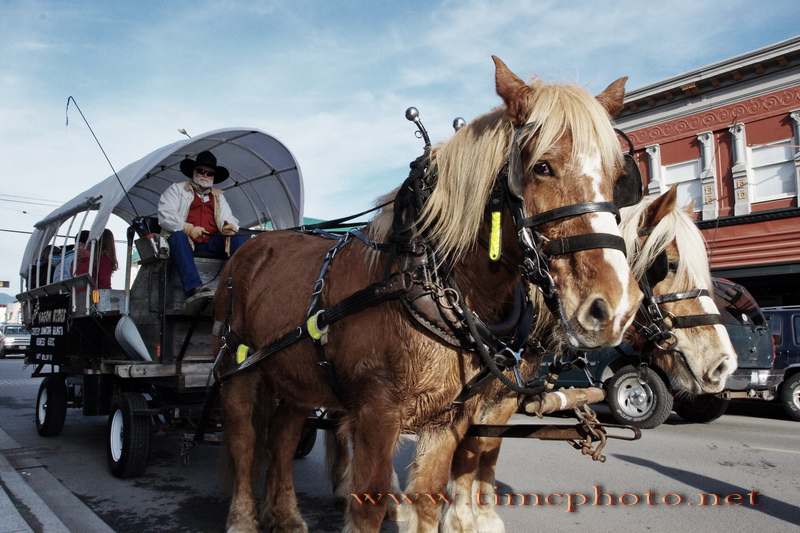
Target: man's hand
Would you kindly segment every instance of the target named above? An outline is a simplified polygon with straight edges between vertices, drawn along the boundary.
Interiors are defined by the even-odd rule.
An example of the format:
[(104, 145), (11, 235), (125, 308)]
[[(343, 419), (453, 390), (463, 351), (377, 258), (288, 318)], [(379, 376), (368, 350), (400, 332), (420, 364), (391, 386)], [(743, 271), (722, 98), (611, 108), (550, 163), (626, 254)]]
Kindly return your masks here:
[(192, 239), (197, 239), (201, 237), (205, 232), (204, 228), (193, 225), (189, 223), (185, 223), (183, 231)]
[(235, 235), (237, 231), (237, 229), (234, 225), (229, 223), (230, 222), (225, 221), (220, 231), (221, 234), (230, 236), (231, 235)]

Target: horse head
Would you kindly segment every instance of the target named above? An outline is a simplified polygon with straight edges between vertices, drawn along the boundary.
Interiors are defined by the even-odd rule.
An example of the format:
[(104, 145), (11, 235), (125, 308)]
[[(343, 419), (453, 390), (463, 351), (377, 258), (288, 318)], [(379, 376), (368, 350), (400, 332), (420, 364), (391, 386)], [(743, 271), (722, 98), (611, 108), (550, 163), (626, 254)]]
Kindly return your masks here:
[(641, 297), (637, 284), (630, 272), (616, 218), (615, 193), (619, 181), (629, 177), (610, 118), (621, 109), (626, 78), (618, 79), (594, 99), (579, 86), (546, 84), (536, 79), (527, 84), (510, 72), (503, 62), (494, 57), (496, 67), (496, 89), (506, 105), (500, 111), (505, 113), (510, 154), (507, 165), (507, 186), (513, 197), (519, 200), (519, 216), (515, 222), (522, 246), (527, 275), (538, 273), (542, 279), (532, 279), (542, 290), (550, 308), (561, 317), (567, 342), (576, 349), (617, 345), (632, 320)]
[(645, 295), (645, 305), (637, 318), (635, 331), (628, 342), (638, 351), (650, 352), (653, 362), (668, 372), (677, 386), (692, 393), (715, 393), (723, 389), (726, 379), (737, 367), (735, 353), (726, 330), (719, 320), (718, 310), (711, 296), (712, 287), (708, 260), (702, 235), (692, 219), (693, 204), (684, 210), (676, 206), (677, 187), (673, 186), (667, 193), (655, 199), (646, 199), (638, 205), (622, 210), (622, 228), (628, 248), (632, 272), (642, 282)]

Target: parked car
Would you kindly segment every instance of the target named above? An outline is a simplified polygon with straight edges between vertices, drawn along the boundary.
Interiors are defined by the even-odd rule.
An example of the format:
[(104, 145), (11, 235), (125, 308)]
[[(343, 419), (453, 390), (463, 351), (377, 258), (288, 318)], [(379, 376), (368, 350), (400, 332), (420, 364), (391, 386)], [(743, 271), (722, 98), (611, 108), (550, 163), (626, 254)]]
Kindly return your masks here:
[(775, 368), (783, 371), (783, 379), (778, 390), (777, 396), (789, 416), (800, 422), (800, 306), (762, 307), (775, 345)]
[(28, 349), (30, 344), (30, 334), (24, 325), (18, 324), (2, 324), (0, 327), (0, 359), (5, 358), (7, 353), (20, 353), (24, 354)]
[[(675, 388), (668, 373), (655, 366), (641, 365), (641, 357), (628, 344), (587, 352), (585, 368), (573, 368), (559, 375), (555, 387), (583, 387), (601, 384), (607, 392), (606, 400), (617, 422), (646, 429), (656, 427), (665, 421), (673, 410), (685, 420), (695, 422), (711, 422), (724, 414), (731, 398), (749, 397), (768, 400), (774, 398), (779, 385), (784, 378), (784, 372), (775, 366), (775, 348), (765, 316), (747, 290), (741, 285), (722, 279), (714, 279), (715, 300), (737, 355), (738, 368), (727, 380), (725, 389), (721, 393), (710, 395), (688, 395)], [(795, 384), (793, 400), (798, 403), (797, 388), (799, 384)], [(547, 356), (543, 364), (546, 368), (553, 356)]]

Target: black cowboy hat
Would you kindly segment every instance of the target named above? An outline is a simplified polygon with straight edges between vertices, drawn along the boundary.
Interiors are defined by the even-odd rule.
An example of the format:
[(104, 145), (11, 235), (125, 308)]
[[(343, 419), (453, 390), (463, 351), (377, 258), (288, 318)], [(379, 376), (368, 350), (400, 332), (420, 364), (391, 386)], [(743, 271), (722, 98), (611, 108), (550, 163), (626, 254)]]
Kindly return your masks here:
[(197, 154), (196, 161), (188, 158), (188, 157), (180, 162), (180, 169), (183, 174), (190, 178), (193, 177), (194, 170), (196, 166), (205, 166), (213, 169), (215, 173), (213, 180), (214, 185), (220, 183), (226, 180), (229, 176), (229, 171), (225, 167), (217, 166), (217, 161), (215, 156), (209, 151), (204, 151)]

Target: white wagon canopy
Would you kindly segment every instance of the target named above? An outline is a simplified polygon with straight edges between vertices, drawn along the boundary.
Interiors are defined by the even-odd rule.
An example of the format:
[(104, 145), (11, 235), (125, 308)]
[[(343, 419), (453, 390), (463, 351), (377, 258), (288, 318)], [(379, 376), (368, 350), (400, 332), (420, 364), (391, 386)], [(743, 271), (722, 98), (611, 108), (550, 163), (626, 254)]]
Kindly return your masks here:
[[(185, 158), (195, 158), (198, 153), (209, 149), (216, 157), (218, 164), (230, 170), (230, 178), (215, 186), (225, 191), (225, 197), (243, 228), (265, 227), (269, 225), (276, 230), (300, 225), (302, 220), (304, 191), (301, 171), (292, 153), (277, 139), (259, 130), (250, 128), (227, 128), (209, 132), (162, 147), (126, 167), (89, 189), (79, 194), (36, 224), (22, 261), (20, 275), (27, 280), (49, 244), (60, 246), (73, 241), (76, 230), (89, 229), (89, 241), (100, 238), (112, 212), (128, 224), (138, 217), (156, 217), (159, 197), (171, 184), (187, 180), (178, 167)], [(86, 211), (96, 211), (90, 227), (62, 227), (67, 220)], [(60, 230), (69, 234), (54, 237)], [(74, 223), (83, 226), (77, 217)]]

